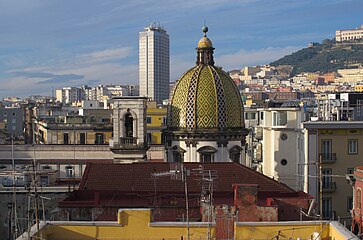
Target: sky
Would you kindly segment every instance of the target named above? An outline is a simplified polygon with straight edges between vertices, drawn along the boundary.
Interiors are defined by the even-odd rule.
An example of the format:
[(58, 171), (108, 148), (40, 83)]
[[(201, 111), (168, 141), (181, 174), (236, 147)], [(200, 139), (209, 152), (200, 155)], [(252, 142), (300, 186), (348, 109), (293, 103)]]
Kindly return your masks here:
[(170, 39), (170, 73), (171, 81), (175, 81), (187, 70), (195, 64), (196, 56), (195, 48), (202, 35), (201, 29), (205, 22), (209, 29), (208, 35), (216, 49), (214, 54), (216, 65), (221, 66), (227, 71), (255, 65), (267, 64), (284, 56), (307, 46), (308, 42), (320, 42), (327, 38), (334, 38), (336, 29), (353, 29), (363, 24), (363, 0), (191, 0), (159, 0), (155, 1), (135, 0), (0, 0), (0, 99), (11, 96), (24, 97), (32, 95), (44, 95), (51, 96), (55, 89), (71, 86), (110, 84), (120, 85), (127, 84), (138, 84), (138, 41), (139, 33), (152, 22), (162, 25), (166, 29)]

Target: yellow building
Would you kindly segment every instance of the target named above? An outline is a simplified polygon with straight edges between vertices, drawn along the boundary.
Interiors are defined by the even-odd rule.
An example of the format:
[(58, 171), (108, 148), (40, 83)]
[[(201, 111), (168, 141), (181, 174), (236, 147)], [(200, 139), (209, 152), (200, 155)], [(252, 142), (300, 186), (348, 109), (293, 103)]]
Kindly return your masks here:
[(156, 103), (151, 101), (152, 102), (147, 102), (147, 109), (146, 113), (147, 115), (146, 119), (147, 127), (147, 136), (148, 144), (155, 145), (159, 145), (164, 143), (163, 138), (162, 130), (166, 128), (166, 124), (167, 108), (165, 107), (158, 107)]
[[(363, 121), (318, 121), (304, 123), (304, 127), (307, 129), (308, 133), (305, 140), (308, 146), (306, 154), (308, 159), (306, 161), (309, 167), (308, 179), (305, 180), (308, 187), (308, 193), (317, 199), (321, 199), (323, 217), (326, 219), (338, 218), (343, 219), (349, 223), (351, 219), (350, 211), (353, 205), (352, 187), (347, 182), (345, 175), (353, 173), (355, 167), (363, 165), (362, 155), (363, 147)], [(319, 174), (322, 178), (322, 196), (320, 195), (319, 180)], [(321, 175), (319, 172), (319, 161), (321, 161)]]
[[(118, 222), (77, 222), (73, 221), (61, 222), (40, 222), (38, 231), (35, 224), (30, 231), (30, 239), (26, 232), (17, 240), (33, 239), (58, 240), (74, 239), (78, 240), (89, 239), (135, 239), (170, 239), (223, 239), (217, 236), (217, 224), (205, 222), (191, 222), (188, 224), (185, 222), (150, 222), (151, 216), (150, 209), (119, 209)], [(226, 227), (221, 225), (221, 229), (224, 234), (224, 239), (283, 239), (333, 239), (337, 240), (350, 239), (359, 239), (337, 222), (320, 221), (301, 221), (299, 222), (251, 222), (245, 223), (239, 222), (235, 222), (232, 229), (226, 233)]]
[(109, 140), (112, 136), (113, 130), (112, 125), (108, 118), (108, 121), (98, 122), (95, 117), (94, 120), (92, 117), (86, 120), (86, 118), (79, 116), (75, 117), (63, 117), (63, 121), (59, 118), (43, 119), (36, 120), (34, 123), (35, 125), (35, 140), (34, 138), (36, 144), (72, 144), (70, 145), (79, 144), (83, 145), (86, 144), (95, 144), (100, 145), (105, 144), (109, 144)]

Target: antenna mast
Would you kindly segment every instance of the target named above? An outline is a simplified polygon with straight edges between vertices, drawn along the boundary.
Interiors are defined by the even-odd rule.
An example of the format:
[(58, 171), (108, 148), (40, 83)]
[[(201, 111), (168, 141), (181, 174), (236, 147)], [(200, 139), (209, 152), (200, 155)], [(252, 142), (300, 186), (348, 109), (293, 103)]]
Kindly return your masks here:
[(190, 235), (189, 216), (188, 190), (187, 181), (187, 176), (189, 175), (189, 171), (180, 163), (171, 163), (170, 165), (170, 169), (169, 171), (156, 173), (151, 174), (152, 177), (169, 177), (172, 179), (178, 180), (182, 180), (184, 184), (186, 206), (186, 210), (187, 230), (187, 239), (190, 240)]

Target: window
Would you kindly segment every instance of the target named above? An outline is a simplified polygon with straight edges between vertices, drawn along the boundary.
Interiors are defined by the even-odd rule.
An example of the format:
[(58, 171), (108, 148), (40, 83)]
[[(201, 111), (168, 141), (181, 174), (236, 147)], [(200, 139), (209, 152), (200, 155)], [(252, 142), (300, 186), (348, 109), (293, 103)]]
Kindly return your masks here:
[(200, 162), (206, 163), (210, 163), (214, 161), (214, 154), (210, 153), (204, 153), (200, 154)]
[(214, 154), (218, 151), (214, 148), (209, 146), (205, 146), (197, 150), (197, 151), (200, 155), (200, 162), (211, 163), (209, 162), (214, 162)]
[(356, 196), (355, 203), (355, 208), (357, 208), (361, 209), (361, 196), (362, 198), (361, 194), (361, 190), (359, 187), (356, 191), (356, 195), (354, 196)]
[(322, 201), (323, 217), (325, 219), (330, 219), (334, 218), (334, 215), (332, 211), (332, 199), (330, 198), (323, 198)]
[(260, 120), (264, 120), (264, 112), (260, 112)]
[(347, 212), (351, 212), (349, 211), (353, 209), (353, 197), (352, 196), (348, 196), (347, 199)]
[(288, 161), (285, 159), (283, 159), (279, 162), (281, 162), (281, 164), (285, 166), (286, 164), (287, 166)]
[(165, 117), (163, 117), (163, 126), (167, 126), (167, 118)]
[(74, 167), (72, 166), (67, 166), (65, 167), (66, 171), (66, 177), (69, 178), (74, 177)]
[(63, 144), (69, 144), (69, 137), (68, 133), (63, 133)]
[(173, 162), (183, 162), (184, 158), (184, 154), (186, 151), (179, 146), (174, 146), (171, 148), (172, 152)]
[(146, 119), (146, 123), (149, 124), (153, 123), (152, 122), (152, 118), (151, 117), (147, 117)]
[(175, 162), (179, 163), (183, 162), (182, 160), (182, 156), (181, 153), (180, 153), (176, 151), (174, 151), (173, 154), (173, 162)]
[(161, 134), (161, 144), (165, 144), (165, 136), (163, 132)]
[(331, 159), (332, 147), (332, 140), (328, 139), (324, 139), (323, 141), (322, 139), (322, 157), (323, 159), (321, 160), (329, 160)]
[(274, 112), (273, 115), (273, 126), (285, 126), (287, 123), (287, 112)]
[(17, 114), (14, 112), (11, 114), (14, 116)]
[(230, 151), (230, 160), (233, 162), (240, 163), (240, 160), (242, 148), (238, 146), (235, 146), (231, 148)]
[(129, 113), (128, 112), (125, 116), (125, 137), (133, 137), (133, 118), (131, 114)]
[(16, 131), (16, 126), (12, 126), (12, 131)]
[(12, 123), (15, 124), (16, 123), (16, 119), (12, 119)]
[(256, 117), (256, 113), (252, 112), (246, 112), (245, 115), (245, 119), (248, 120), (255, 119)]
[(147, 133), (147, 142), (148, 144), (152, 144), (152, 134), (151, 133)]
[(103, 133), (96, 133), (95, 138), (95, 144), (104, 144), (104, 137)]
[(349, 139), (348, 142), (348, 154), (353, 155), (358, 154), (358, 140), (356, 139)]
[(86, 134), (84, 133), (80, 133), (80, 144), (85, 144), (86, 142)]
[(322, 184), (323, 189), (331, 189), (332, 187), (332, 169), (322, 169)]
[(41, 169), (44, 170), (50, 170), (53, 168), (50, 166), (42, 166)]

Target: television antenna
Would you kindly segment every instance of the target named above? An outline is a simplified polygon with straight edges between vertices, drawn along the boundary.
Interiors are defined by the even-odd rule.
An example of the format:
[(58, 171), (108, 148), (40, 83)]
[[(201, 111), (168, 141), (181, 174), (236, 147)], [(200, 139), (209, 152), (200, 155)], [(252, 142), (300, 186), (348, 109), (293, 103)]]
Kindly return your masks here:
[(187, 180), (187, 176), (191, 175), (190, 174), (190, 171), (184, 167), (185, 166), (181, 163), (171, 163), (170, 166), (170, 170), (168, 171), (159, 172), (155, 173), (152, 173), (151, 176), (155, 178), (162, 177), (169, 177), (173, 180), (181, 180), (184, 184), (186, 210), (187, 230), (187, 239), (190, 240), (190, 235), (189, 214), (188, 191)]

